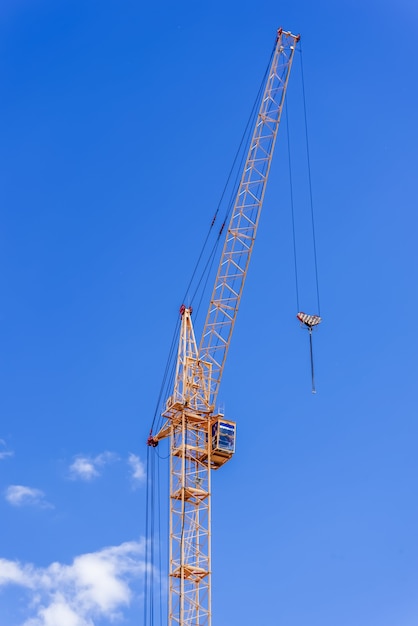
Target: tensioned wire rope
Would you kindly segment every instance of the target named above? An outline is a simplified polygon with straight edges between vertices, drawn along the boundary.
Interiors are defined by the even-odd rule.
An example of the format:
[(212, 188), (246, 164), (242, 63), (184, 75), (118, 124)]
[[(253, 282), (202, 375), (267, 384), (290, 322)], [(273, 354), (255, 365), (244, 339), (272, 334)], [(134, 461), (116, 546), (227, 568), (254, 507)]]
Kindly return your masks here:
[[(275, 48), (274, 44), (270, 58), (237, 150), (219, 201), (184, 295), (183, 302), (187, 300), (195, 280), (220, 210), (235, 170), (236, 174), (222, 224), (198, 278), (190, 301), (195, 302), (200, 290), (200, 296), (196, 312), (198, 314), (214, 264), (222, 233), (232, 211), (246, 154), (251, 136), (250, 132), (254, 124)], [(155, 613), (154, 602), (155, 587), (154, 578), (155, 562), (155, 550), (157, 553), (159, 574), (159, 621), (162, 626), (162, 612), (161, 523), (161, 514), (159, 492), (160, 487), (159, 462), (157, 460), (158, 475), (156, 480), (155, 463), (155, 455), (160, 459), (167, 459), (169, 455), (161, 458), (156, 449), (147, 446), (146, 517), (145, 566), (144, 626), (154, 626)], [(176, 348), (180, 324), (179, 316), (176, 323), (165, 367), (151, 426), (151, 434), (157, 424), (156, 433), (162, 425), (160, 409), (163, 398), (167, 396), (174, 383), (174, 374), (176, 359)], [(158, 545), (155, 549), (155, 493), (156, 489), (158, 497)]]
[(288, 112), (287, 99), (285, 104), (287, 140), (288, 158), (289, 185), (290, 189), (290, 198), (291, 214), (292, 230), (293, 250), (294, 262), (295, 282), (296, 302), (297, 312), (299, 312), (299, 295), (298, 276), (297, 253), (296, 241), (295, 218), (294, 203), (293, 184), (292, 167), (290, 145), (289, 117)]
[(320, 317), (320, 305), (319, 286), (318, 273), (317, 254), (316, 245), (315, 224), (313, 200), (312, 183), (311, 166), (308, 131), (307, 113), (306, 100), (305, 85), (303, 63), (302, 47), (300, 45), (300, 54), (301, 70), (302, 84), (303, 100), (304, 114), (305, 128), (306, 148), (307, 164), (308, 170), (309, 192), (310, 199), (311, 221), (314, 256), (315, 275), (317, 298), (318, 314)]
[[(302, 55), (302, 50), (300, 46), (301, 77), (305, 141), (307, 166), (307, 171), (311, 225), (311, 233), (313, 253), (315, 282), (317, 306), (318, 315), (320, 316), (320, 302), (318, 272), (317, 252), (315, 226), (314, 207), (313, 199), (312, 182), (311, 165), (308, 131), (306, 97)], [(286, 100), (285, 104), (286, 122), (288, 161), (289, 187), (293, 246), (296, 301), (297, 311), (300, 311), (299, 300), (300, 302), (297, 252), (296, 229), (294, 198), (291, 147), (288, 105)]]
[[(312, 186), (311, 161), (310, 156), (307, 115), (305, 83), (304, 77), (302, 49), (300, 45), (300, 58), (304, 124), (304, 128), (306, 152), (309, 199), (311, 223), (311, 232), (314, 263), (314, 270), (316, 293), (317, 307), (318, 315), (312, 317), (318, 317), (320, 322), (320, 302), (316, 239), (314, 210)], [(293, 250), (294, 263), (295, 283), (296, 305), (298, 314), (305, 315), (300, 312), (299, 299), (299, 289), (298, 268), (295, 217), (292, 168), (291, 155), (291, 147), (287, 101), (285, 104), (288, 157), (288, 164), (290, 195), (291, 218), (292, 228)], [(309, 334), (310, 357), (311, 371), (312, 393), (316, 393), (315, 380), (313, 350), (312, 333), (315, 325), (306, 321), (304, 325), (308, 328)]]
[[(158, 616), (159, 625), (162, 626), (163, 620), (162, 591), (162, 556), (161, 523), (160, 473), (160, 464), (155, 462), (156, 456), (151, 453), (151, 449), (148, 446), (147, 453), (146, 508), (146, 527), (145, 550), (144, 595), (143, 620), (144, 626), (153, 625)], [(158, 603), (155, 599), (155, 595), (158, 595)], [(158, 585), (158, 594), (155, 593)], [(157, 584), (155, 580), (156, 576), (158, 580)], [(154, 502), (157, 501), (157, 507)]]
[[(308, 129), (308, 123), (305, 88), (305, 83), (303, 71), (302, 50), (300, 46), (300, 54), (303, 106), (304, 128), (306, 152), (307, 173), (308, 179), (309, 201), (311, 224), (311, 231), (314, 267), (316, 296), (316, 300), (318, 315), (321, 316), (321, 311), (319, 294), (318, 265), (316, 246), (315, 223), (312, 187), (311, 161), (309, 148)], [(295, 278), (296, 307), (298, 312), (300, 311), (299, 302), (299, 278), (296, 236), (296, 225), (294, 199), (291, 149), (290, 130), (288, 105), (286, 100), (285, 104), (288, 164), (290, 204), (292, 229), (293, 253), (293, 259)]]

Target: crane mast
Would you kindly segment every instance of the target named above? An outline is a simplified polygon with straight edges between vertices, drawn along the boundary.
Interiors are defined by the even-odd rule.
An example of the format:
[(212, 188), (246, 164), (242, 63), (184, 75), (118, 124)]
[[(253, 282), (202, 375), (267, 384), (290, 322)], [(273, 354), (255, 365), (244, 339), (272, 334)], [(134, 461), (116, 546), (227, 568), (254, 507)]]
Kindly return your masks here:
[(191, 316), (192, 308), (180, 307), (181, 326), (173, 393), (168, 399), (162, 415), (165, 419), (162, 429), (148, 441), (150, 445), (157, 445), (159, 440), (170, 436), (170, 521), (169, 576), (170, 580), (168, 626), (211, 626), (211, 470), (219, 468), (232, 457), (235, 450), (235, 424), (215, 412), (216, 399), (252, 252), (295, 50), (299, 36), (279, 29), (256, 122), (228, 228), (210, 303), (199, 347), (196, 342)]

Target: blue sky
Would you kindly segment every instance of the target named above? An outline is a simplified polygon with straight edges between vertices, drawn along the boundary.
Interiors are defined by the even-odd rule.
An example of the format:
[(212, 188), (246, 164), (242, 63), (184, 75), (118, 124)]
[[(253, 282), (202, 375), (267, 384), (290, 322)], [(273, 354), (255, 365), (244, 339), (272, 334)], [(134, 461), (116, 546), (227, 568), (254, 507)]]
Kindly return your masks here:
[[(219, 397), (227, 416), (238, 421), (237, 454), (213, 479), (213, 623), (270, 626), (416, 626), (418, 619), (417, 365), (416, 290), (417, 51), (418, 9), (413, 0), (318, 2), (193, 2), (161, 3), (3, 0), (0, 9), (1, 241), (0, 372), (0, 623), (5, 626), (104, 626), (118, 621), (129, 626), (142, 623), (145, 516), (145, 445), (181, 300), (226, 178), (280, 25), (302, 35), (323, 324), (314, 337), (318, 395), (310, 394), (308, 338), (297, 325), (285, 131), (281, 127), (256, 245)], [(314, 302), (303, 139), (300, 64), (295, 62), (288, 97), (294, 166), (301, 309), (311, 312)], [(161, 461), (161, 476), (167, 475), (167, 461)]]

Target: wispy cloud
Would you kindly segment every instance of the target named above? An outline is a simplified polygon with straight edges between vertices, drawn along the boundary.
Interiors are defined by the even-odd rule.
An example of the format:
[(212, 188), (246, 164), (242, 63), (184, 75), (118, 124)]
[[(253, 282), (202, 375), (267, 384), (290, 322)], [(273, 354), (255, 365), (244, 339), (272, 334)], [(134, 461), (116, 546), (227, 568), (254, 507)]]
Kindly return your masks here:
[(131, 452), (128, 458), (128, 463), (131, 469), (131, 476), (136, 486), (144, 482), (146, 477), (146, 473), (144, 464), (141, 460), (140, 457), (132, 453)]
[(10, 450), (5, 450), (2, 448), (6, 448), (7, 445), (5, 441), (6, 440), (0, 439), (0, 460), (3, 460), (14, 455), (14, 451)]
[(69, 474), (71, 479), (76, 480), (90, 481), (100, 476), (102, 470), (105, 465), (117, 460), (117, 455), (111, 452), (106, 451), (94, 457), (78, 455), (70, 466), (69, 469)]
[(45, 568), (38, 568), (30, 564), (22, 564), (16, 561), (0, 559), (0, 586), (17, 585), (26, 589), (29, 595), (26, 614), (27, 618), (22, 626), (94, 626), (95, 619), (113, 621), (123, 617), (121, 611), (129, 606), (133, 598), (133, 594), (130, 584), (132, 579), (136, 579), (134, 588), (138, 588), (138, 577), (142, 576), (145, 570), (144, 551), (144, 542), (131, 541), (117, 546), (108, 547), (96, 552), (84, 554), (76, 557), (70, 566), (56, 562)]
[[(69, 467), (69, 475), (70, 479), (88, 482), (92, 481), (100, 476), (105, 466), (112, 462), (120, 460), (119, 456), (112, 452), (107, 451), (95, 456), (77, 455)], [(127, 460), (130, 470), (130, 474), (134, 487), (137, 487), (145, 481), (146, 476), (146, 472), (144, 464), (140, 457), (130, 452)]]
[(42, 490), (21, 485), (10, 485), (5, 492), (5, 499), (13, 506), (19, 507), (24, 506), (38, 506), (42, 508), (52, 508), (52, 505), (45, 499), (45, 495)]

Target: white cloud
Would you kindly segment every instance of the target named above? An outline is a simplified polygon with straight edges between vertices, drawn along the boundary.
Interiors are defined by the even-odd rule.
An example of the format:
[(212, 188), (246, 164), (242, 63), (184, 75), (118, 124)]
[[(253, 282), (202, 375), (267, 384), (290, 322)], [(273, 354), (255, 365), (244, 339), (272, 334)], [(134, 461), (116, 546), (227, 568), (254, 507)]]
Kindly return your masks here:
[(12, 506), (39, 506), (43, 508), (50, 508), (53, 506), (46, 501), (44, 492), (39, 489), (29, 487), (21, 485), (10, 485), (5, 492), (5, 498)]
[(79, 616), (65, 601), (58, 593), (57, 596), (50, 605), (44, 608), (39, 608), (37, 617), (28, 619), (23, 626), (95, 626), (91, 620), (86, 621), (84, 618)]
[(30, 573), (29, 575), (26, 568), (22, 568), (18, 563), (4, 559), (0, 559), (0, 587), (5, 584), (14, 584), (26, 586), (30, 587)]
[(100, 475), (91, 459), (84, 457), (77, 457), (71, 465), (69, 469), (71, 478), (75, 479), (79, 478), (82, 480), (88, 481)]
[(132, 473), (132, 477), (136, 484), (145, 482), (146, 474), (144, 463), (141, 461), (140, 457), (132, 453), (128, 456), (128, 462), (130, 466)]
[[(0, 449), (0, 460), (4, 460), (6, 458), (10, 457), (14, 455), (14, 452), (10, 450), (2, 450)], [(0, 448), (4, 448), (5, 448), (7, 444), (6, 444), (5, 440), (1, 439), (0, 440)]]
[[(69, 477), (73, 480), (81, 480), (87, 482), (92, 481), (100, 476), (105, 465), (121, 459), (114, 453), (106, 451), (94, 457), (83, 455), (77, 455), (69, 467)], [(145, 466), (140, 457), (130, 452), (127, 462), (130, 467), (130, 474), (135, 487), (143, 483), (146, 478), (146, 471)]]
[(69, 470), (71, 479), (76, 480), (90, 481), (100, 476), (102, 468), (107, 464), (118, 459), (116, 454), (107, 451), (93, 457), (78, 455), (70, 466)]
[(130, 585), (131, 580), (135, 579), (135, 588), (139, 588), (138, 579), (145, 572), (144, 553), (144, 542), (131, 541), (117, 546), (105, 548), (97, 552), (85, 554), (76, 557), (71, 565), (55, 562), (45, 568), (37, 568), (29, 564), (23, 565), (18, 562), (0, 559), (0, 587), (6, 585), (18, 585), (28, 590), (29, 596), (26, 620), (22, 626), (94, 626), (96, 620), (106, 618), (111, 621), (121, 618), (121, 611), (132, 603), (133, 595)]

